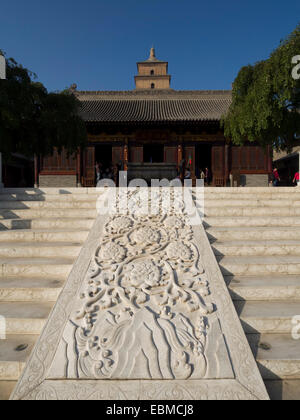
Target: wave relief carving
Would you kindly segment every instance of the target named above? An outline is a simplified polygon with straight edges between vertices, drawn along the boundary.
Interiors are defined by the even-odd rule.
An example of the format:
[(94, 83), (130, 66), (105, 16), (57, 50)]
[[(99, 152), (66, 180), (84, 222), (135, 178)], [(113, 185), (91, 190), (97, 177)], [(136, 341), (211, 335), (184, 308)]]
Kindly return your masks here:
[(192, 228), (186, 223), (187, 218), (183, 208), (180, 214), (172, 208), (169, 214), (152, 216), (139, 216), (133, 212), (126, 215), (113, 215), (107, 222), (82, 288), (77, 310), (69, 321), (64, 333), (59, 352), (64, 361), (63, 376), (67, 378), (98, 379), (199, 379), (206, 377), (208, 369), (208, 361), (206, 355), (207, 343), (210, 333), (210, 317), (215, 309), (211, 300), (209, 287), (195, 240)]

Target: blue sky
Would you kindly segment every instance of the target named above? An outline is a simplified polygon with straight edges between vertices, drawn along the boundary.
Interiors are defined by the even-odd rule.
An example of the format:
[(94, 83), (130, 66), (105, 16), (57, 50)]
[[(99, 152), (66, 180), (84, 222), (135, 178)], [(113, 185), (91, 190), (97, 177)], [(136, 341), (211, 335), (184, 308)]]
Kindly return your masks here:
[(39, 79), (50, 91), (63, 89), (75, 82), (80, 90), (129, 90), (134, 88), (134, 76), (136, 72), (136, 62), (148, 58), (150, 47), (154, 44), (158, 58), (169, 62), (169, 72), (172, 76), (172, 88), (177, 89), (229, 89), (241, 66), (269, 57), (270, 52), (300, 23), (300, 0), (294, 0), (242, 0), (138, 0), (22, 0), (2, 1), (0, 12), (0, 48), (28, 68), (38, 74)]

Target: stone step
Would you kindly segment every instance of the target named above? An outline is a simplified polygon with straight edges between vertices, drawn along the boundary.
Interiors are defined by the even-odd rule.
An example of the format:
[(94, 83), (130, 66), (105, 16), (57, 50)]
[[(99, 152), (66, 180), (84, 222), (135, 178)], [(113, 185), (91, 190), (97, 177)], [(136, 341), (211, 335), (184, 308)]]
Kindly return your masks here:
[(15, 194), (38, 195), (61, 195), (68, 194), (79, 195), (96, 194), (94, 193), (101, 194), (103, 190), (96, 188), (70, 188), (65, 188), (6, 188), (0, 189), (0, 200), (2, 195), (11, 194)]
[(31, 202), (4, 202), (0, 201), (0, 211), (2, 214), (3, 210), (12, 210), (10, 211), (25, 209), (81, 209), (83, 210), (96, 209), (96, 202), (81, 202), (77, 201), (72, 203), (68, 202), (43, 202), (39, 201)]
[(8, 401), (12, 392), (16, 385), (17, 381), (4, 381), (0, 380), (0, 401)]
[(257, 191), (250, 193), (249, 192), (241, 194), (240, 192), (236, 193), (224, 193), (219, 191), (213, 192), (207, 192), (205, 188), (204, 193), (200, 189), (197, 193), (193, 193), (193, 198), (196, 199), (203, 196), (208, 200), (216, 199), (221, 200), (227, 200), (231, 199), (238, 200), (253, 200), (251, 199), (260, 200), (273, 199), (277, 200), (282, 199), (291, 201), (296, 200), (300, 200), (300, 191), (295, 192), (291, 193), (291, 192), (286, 193), (276, 192), (261, 192)]
[(300, 275), (300, 256), (261, 256), (239, 257), (225, 257), (217, 256), (217, 259), (220, 265), (223, 275), (246, 276), (262, 275), (283, 274)]
[(206, 229), (209, 239), (213, 244), (216, 240), (221, 241), (236, 241), (275, 240), (286, 240), (287, 238), (290, 240), (300, 240), (300, 227), (289, 226), (283, 227), (237, 227), (233, 226), (231, 227), (211, 227)]
[[(7, 335), (6, 340), (0, 340), (0, 399), (8, 399), (9, 395), (12, 390), (13, 384), (7, 384), (6, 381), (17, 381), (29, 357), (34, 345), (38, 338), (37, 335), (20, 335)], [(8, 389), (5, 386), (10, 385)]]
[(62, 255), (66, 258), (75, 259), (79, 254), (80, 250), (82, 246), (82, 243), (70, 242), (60, 242), (54, 243), (56, 242), (34, 242), (29, 245), (28, 242), (0, 242), (0, 258), (7, 258), (5, 257), (14, 258), (48, 258), (55, 257), (53, 258), (61, 257)]
[[(300, 207), (300, 195), (298, 198), (292, 201), (289, 199), (263, 199), (259, 200), (255, 198), (249, 200), (243, 199), (236, 199), (232, 198), (232, 199), (227, 198), (222, 200), (217, 198), (213, 199), (209, 199), (205, 198), (204, 200), (204, 204), (205, 208), (210, 207), (216, 208), (220, 207), (257, 208), (264, 207), (268, 208), (273, 207), (284, 208), (289, 207), (287, 203), (295, 207)], [(201, 200), (196, 200), (196, 204), (201, 206), (203, 203)]]
[(86, 218), (95, 219), (97, 216), (97, 212), (96, 207), (93, 209), (75, 209), (71, 208), (63, 209), (32, 209), (10, 210), (0, 210), (0, 224), (2, 219), (32, 219), (67, 218), (67, 217), (74, 218)]
[[(66, 208), (83, 209), (91, 209), (96, 208), (97, 203), (95, 200), (89, 201), (79, 201), (77, 200), (71, 201), (4, 201), (0, 200), (0, 210), (1, 214), (5, 210), (39, 209), (56, 209), (54, 208), (62, 209)], [(240, 207), (255, 208), (268, 207), (286, 208), (287, 206), (285, 200), (214, 200), (209, 200), (205, 199), (204, 203), (205, 209), (213, 207), (214, 208), (231, 206), (232, 207)], [(300, 207), (300, 199), (293, 202), (292, 205), (298, 208)], [(203, 204), (201, 202), (197, 202), (198, 206)]]
[(221, 255), (230, 256), (272, 256), (295, 255), (300, 256), (300, 240), (287, 240), (273, 241), (271, 240), (267, 241), (263, 241), (258, 239), (257, 241), (228, 241), (220, 242), (222, 241), (217, 241), (212, 244), (213, 249), (216, 256), (223, 256)]
[(11, 258), (0, 258), (0, 277), (39, 277), (52, 278), (65, 279), (69, 274), (72, 268), (75, 259), (57, 258), (17, 258), (19, 259)]
[[(261, 373), (264, 380), (300, 380), (300, 340), (294, 340), (291, 336), (291, 334), (264, 334), (260, 335), (254, 334), (248, 334), (247, 337), (251, 348), (256, 359)], [(300, 400), (300, 386), (297, 393)]]
[[(267, 187), (225, 187), (221, 188), (209, 187), (204, 188), (205, 193), (209, 193), (217, 195), (222, 194), (232, 194), (236, 193), (238, 195), (242, 195), (252, 193), (250, 194), (269, 193), (278, 193), (282, 194), (291, 193), (296, 194), (300, 192), (300, 189), (296, 187), (280, 187), (276, 188), (265, 186)], [(192, 188), (193, 193), (196, 191), (196, 187)]]
[[(39, 335), (44, 327), (54, 303), (52, 302), (0, 302), (0, 312), (1, 316), (5, 317), (6, 323), (6, 334), (9, 335), (26, 334), (35, 335)], [(5, 339), (0, 341), (6, 341)]]
[[(245, 227), (289, 227), (293, 226), (298, 227), (300, 226), (300, 217), (290, 216), (280, 216), (282, 217), (271, 216), (239, 217), (234, 216), (228, 217), (205, 217), (205, 226), (209, 227), (213, 226), (214, 228), (219, 227), (236, 227), (240, 226)], [(1, 227), (1, 221), (0, 224)]]
[(11, 201), (15, 202), (17, 201), (21, 202), (32, 201), (49, 202), (47, 201), (54, 202), (71, 202), (71, 203), (79, 201), (82, 202), (82, 201), (91, 202), (96, 202), (97, 200), (102, 194), (96, 194), (98, 193), (90, 194), (22, 194), (16, 193), (18, 194), (0, 194), (0, 200), (9, 202)]
[(258, 214), (265, 215), (266, 212), (262, 213), (264, 208), (268, 209), (267, 215), (277, 214), (280, 215), (285, 214), (290, 215), (299, 214), (299, 209), (300, 195), (293, 199), (276, 197), (272, 198), (265, 197), (265, 196), (260, 199), (254, 196), (248, 199), (242, 198), (228, 197), (225, 199), (218, 199), (218, 197), (213, 198), (209, 198), (199, 195), (195, 201), (196, 207), (200, 208), (204, 207), (208, 216), (231, 215), (231, 211), (235, 215), (242, 215), (249, 216)]
[[(209, 187), (205, 187), (204, 190), (206, 194), (212, 194), (216, 195), (223, 194), (238, 194), (236, 195), (253, 194), (267, 193), (276, 194), (296, 194), (300, 193), (300, 189), (296, 187), (282, 187), (278, 188), (266, 187), (227, 187), (221, 188)], [(95, 187), (87, 187), (73, 188), (69, 187), (63, 188), (58, 187), (54, 188), (48, 187), (42, 187), (40, 188), (8, 188), (0, 189), (0, 194), (48, 194), (89, 194), (102, 191)], [(196, 188), (190, 189), (195, 193)]]
[(8, 399), (42, 330), (71, 270), (84, 242), (87, 237), (97, 215), (96, 203), (98, 196), (94, 189), (76, 189), (76, 196), (69, 189), (65, 190), (57, 189), (36, 194), (36, 190), (25, 190), (0, 191), (0, 315), (5, 318), (7, 335), (6, 340), (0, 340), (0, 400)]
[(265, 384), (267, 389), (267, 391), (270, 397), (271, 401), (300, 401), (300, 380), (265, 380)]
[(233, 300), (242, 301), (285, 301), (291, 301), (300, 300), (300, 276), (286, 275), (287, 276), (274, 275), (270, 276), (266, 275), (264, 276), (249, 276), (242, 277), (228, 276), (224, 276), (225, 281), (229, 288)]
[(5, 302), (56, 302), (64, 284), (63, 279), (39, 278), (32, 278), (8, 277), (6, 278), (0, 277), (0, 301)]
[(245, 302), (239, 301), (234, 302), (238, 314), (242, 322), (242, 324), (246, 333), (275, 334), (292, 334), (292, 330), (293, 326), (292, 321), (295, 316), (300, 316), (300, 301), (290, 301), (286, 302), (278, 301), (249, 301)]
[(292, 340), (293, 316), (300, 316), (300, 225), (297, 218), (300, 214), (299, 209), (300, 189), (256, 189), (251, 192), (241, 188), (234, 193), (222, 190), (214, 194), (205, 189), (204, 204), (204, 225), (244, 328), (271, 398), (275, 400), (300, 399), (300, 341)]
[(0, 211), (2, 214), (3, 210), (12, 210), (33, 209), (72, 209), (70, 208), (77, 209), (96, 209), (96, 201), (76, 201), (72, 202), (64, 201), (32, 201), (0, 201)]
[(77, 218), (70, 218), (56, 218), (34, 219), (4, 219), (0, 220), (0, 231), (4, 230), (27, 229), (58, 229), (71, 228), (75, 226), (78, 229), (90, 229), (94, 223), (94, 219), (90, 219), (85, 217)]
[(265, 207), (245, 207), (247, 208), (239, 207), (233, 207), (229, 206), (223, 207), (206, 207), (204, 201), (204, 212), (205, 218), (216, 217), (259, 217), (261, 216), (270, 218), (271, 216), (286, 217), (296, 216), (300, 216), (300, 207), (268, 207), (267, 213)]
[(72, 229), (34, 229), (14, 230), (0, 231), (0, 242), (31, 242), (29, 243), (38, 242), (70, 242), (83, 243), (87, 238), (90, 230), (82, 229), (78, 229), (75, 227)]

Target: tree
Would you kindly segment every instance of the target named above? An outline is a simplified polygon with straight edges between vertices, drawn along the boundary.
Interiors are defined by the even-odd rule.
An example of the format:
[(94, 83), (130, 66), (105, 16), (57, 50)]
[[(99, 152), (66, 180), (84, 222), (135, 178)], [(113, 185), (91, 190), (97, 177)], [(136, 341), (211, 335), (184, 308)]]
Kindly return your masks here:
[(300, 81), (292, 77), (292, 73), (295, 66), (292, 62), (293, 57), (300, 55), (300, 23), (293, 32), (284, 40), (280, 44), (267, 60), (243, 67), (239, 72), (233, 84), (233, 100), (228, 113), (222, 120), (226, 137), (231, 138), (234, 144), (240, 145), (256, 141), (263, 146), (270, 145), (278, 149), (291, 149), (295, 143), (295, 139), (300, 132)]
[(0, 80), (0, 150), (7, 161), (13, 153), (19, 153), (32, 158), (33, 154), (42, 155), (52, 154), (54, 147), (61, 151), (63, 147), (71, 154), (84, 145), (87, 137), (85, 125), (79, 115), (80, 101), (68, 90), (58, 93), (48, 93), (47, 89), (40, 83), (36, 81), (36, 75), (17, 63), (14, 59), (10, 58), (7, 62), (7, 80)]

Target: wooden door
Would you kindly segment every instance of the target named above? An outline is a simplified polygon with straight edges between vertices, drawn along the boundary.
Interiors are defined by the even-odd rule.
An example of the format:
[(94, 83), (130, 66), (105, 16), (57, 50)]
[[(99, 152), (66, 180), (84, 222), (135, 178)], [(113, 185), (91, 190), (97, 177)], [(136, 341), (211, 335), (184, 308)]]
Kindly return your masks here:
[(83, 176), (82, 185), (85, 187), (94, 187), (95, 185), (95, 147), (88, 147), (84, 150), (83, 157)]
[(121, 146), (116, 146), (112, 147), (112, 164), (115, 165), (121, 163), (122, 167), (123, 166), (124, 154), (123, 147)]
[(195, 147), (193, 146), (185, 146), (184, 149), (184, 157), (186, 165), (187, 168), (188, 166), (193, 174), (195, 171)]
[(130, 162), (133, 163), (143, 163), (143, 147), (141, 146), (130, 146)]
[(223, 146), (215, 146), (213, 147), (212, 148), (212, 165), (213, 185), (216, 186), (224, 186), (225, 184), (225, 147)]
[(165, 146), (164, 149), (164, 162), (167, 163), (172, 163), (177, 164), (178, 158), (178, 148), (175, 146)]
[(265, 152), (263, 148), (256, 146), (234, 146), (231, 151), (232, 159), (232, 172), (241, 172), (243, 171), (247, 173), (268, 173), (268, 153)]

